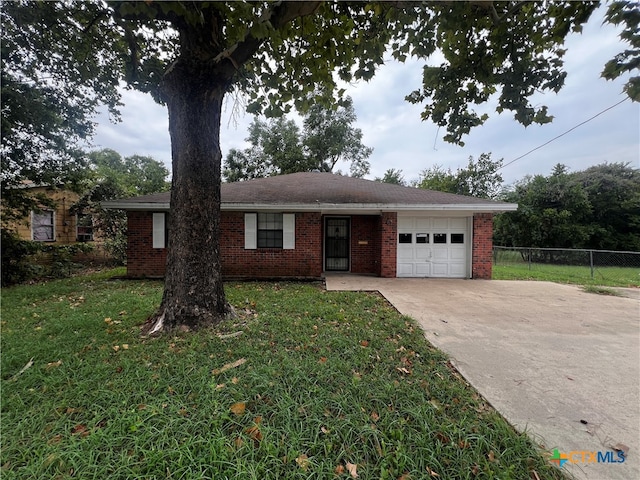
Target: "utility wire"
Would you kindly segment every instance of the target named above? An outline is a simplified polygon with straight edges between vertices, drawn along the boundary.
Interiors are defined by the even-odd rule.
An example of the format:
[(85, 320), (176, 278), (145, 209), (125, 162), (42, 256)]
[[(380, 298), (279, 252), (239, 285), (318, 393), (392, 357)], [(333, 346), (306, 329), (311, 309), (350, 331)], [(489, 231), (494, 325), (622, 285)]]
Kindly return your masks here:
[(555, 137), (543, 144), (536, 147), (522, 155), (510, 161), (502, 166), (498, 170), (502, 169), (510, 165), (519, 160), (551, 143), (556, 140), (562, 137), (581, 126), (589, 122), (599, 116), (619, 105), (629, 99), (629, 97), (625, 97), (624, 99), (617, 103), (605, 109), (582, 122), (561, 134)]

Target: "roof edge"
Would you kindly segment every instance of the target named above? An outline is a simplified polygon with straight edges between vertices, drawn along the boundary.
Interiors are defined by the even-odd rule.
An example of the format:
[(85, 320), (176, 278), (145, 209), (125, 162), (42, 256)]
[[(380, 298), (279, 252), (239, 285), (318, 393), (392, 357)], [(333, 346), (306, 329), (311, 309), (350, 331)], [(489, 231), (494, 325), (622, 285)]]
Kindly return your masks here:
[[(247, 203), (221, 203), (221, 210), (228, 211), (275, 210), (282, 210), (298, 212), (309, 211), (373, 210), (378, 211), (414, 211), (418, 210), (441, 211), (500, 212), (516, 211), (519, 204), (511, 203), (487, 203), (459, 204), (360, 204), (353, 203), (345, 204), (324, 203), (302, 204), (279, 204), (271, 203), (267, 204)], [(136, 211), (169, 211), (170, 207), (168, 202), (145, 202), (107, 201), (101, 203), (102, 207), (108, 209), (116, 209)]]

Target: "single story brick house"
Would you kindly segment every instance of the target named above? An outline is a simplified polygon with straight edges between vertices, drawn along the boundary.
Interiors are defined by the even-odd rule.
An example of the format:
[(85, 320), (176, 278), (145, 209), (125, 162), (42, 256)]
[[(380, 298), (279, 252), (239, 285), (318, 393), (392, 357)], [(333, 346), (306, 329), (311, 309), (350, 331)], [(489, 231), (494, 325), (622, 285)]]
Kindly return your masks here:
[[(321, 278), (325, 273), (342, 272), (390, 277), (491, 278), (493, 213), (517, 210), (518, 205), (325, 173), (308, 172), (221, 184), (221, 249), (224, 278)], [(163, 277), (165, 269), (170, 192), (102, 203), (105, 208), (126, 209), (128, 217), (127, 273), (129, 277)]]

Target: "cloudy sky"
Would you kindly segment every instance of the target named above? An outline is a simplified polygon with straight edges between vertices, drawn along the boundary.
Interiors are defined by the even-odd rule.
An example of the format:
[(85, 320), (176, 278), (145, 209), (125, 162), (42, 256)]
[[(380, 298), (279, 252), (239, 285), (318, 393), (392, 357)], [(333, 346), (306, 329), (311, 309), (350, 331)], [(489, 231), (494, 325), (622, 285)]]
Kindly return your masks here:
[[(355, 126), (363, 131), (363, 144), (375, 148), (370, 160), (372, 173), (367, 178), (381, 177), (388, 168), (402, 169), (406, 181), (417, 180), (421, 171), (436, 164), (453, 170), (466, 166), (469, 157), (491, 152), (493, 159), (503, 159), (505, 164), (513, 162), (501, 170), (505, 183), (509, 184), (529, 174), (549, 174), (556, 163), (563, 163), (574, 171), (605, 162), (627, 162), (640, 169), (640, 105), (627, 100), (547, 145), (515, 161), (519, 157), (568, 131), (624, 99), (622, 88), (628, 76), (613, 82), (600, 78), (604, 63), (627, 46), (618, 39), (618, 28), (602, 24), (602, 12), (596, 12), (581, 34), (572, 34), (566, 44), (565, 68), (568, 74), (564, 88), (558, 94), (550, 93), (536, 97), (534, 105), (547, 105), (555, 120), (550, 124), (524, 127), (515, 121), (509, 112), (496, 114), (494, 102), (478, 109), (490, 114), (490, 119), (464, 139), (465, 147), (449, 144), (441, 140), (445, 132), (429, 121), (420, 121), (421, 107), (407, 103), (403, 97), (421, 84), (422, 62), (397, 63), (390, 59), (369, 83), (363, 82), (348, 86), (348, 93), (353, 99), (358, 120)], [(126, 156), (134, 154), (149, 155), (165, 163), (170, 170), (171, 159), (166, 108), (154, 103), (151, 96), (126, 90), (123, 94), (122, 123), (111, 124), (106, 115), (100, 115), (92, 148), (111, 148)], [(232, 148), (246, 148), (247, 127), (254, 117), (241, 113), (230, 96), (226, 106), (221, 133), (223, 157)]]

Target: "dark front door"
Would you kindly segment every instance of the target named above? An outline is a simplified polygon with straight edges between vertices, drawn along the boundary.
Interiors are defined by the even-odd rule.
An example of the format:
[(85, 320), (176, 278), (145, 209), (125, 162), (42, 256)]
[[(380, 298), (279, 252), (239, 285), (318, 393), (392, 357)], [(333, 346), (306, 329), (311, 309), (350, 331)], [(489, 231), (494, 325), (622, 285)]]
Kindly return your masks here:
[(350, 223), (348, 218), (326, 218), (325, 227), (325, 271), (349, 271), (349, 237)]

